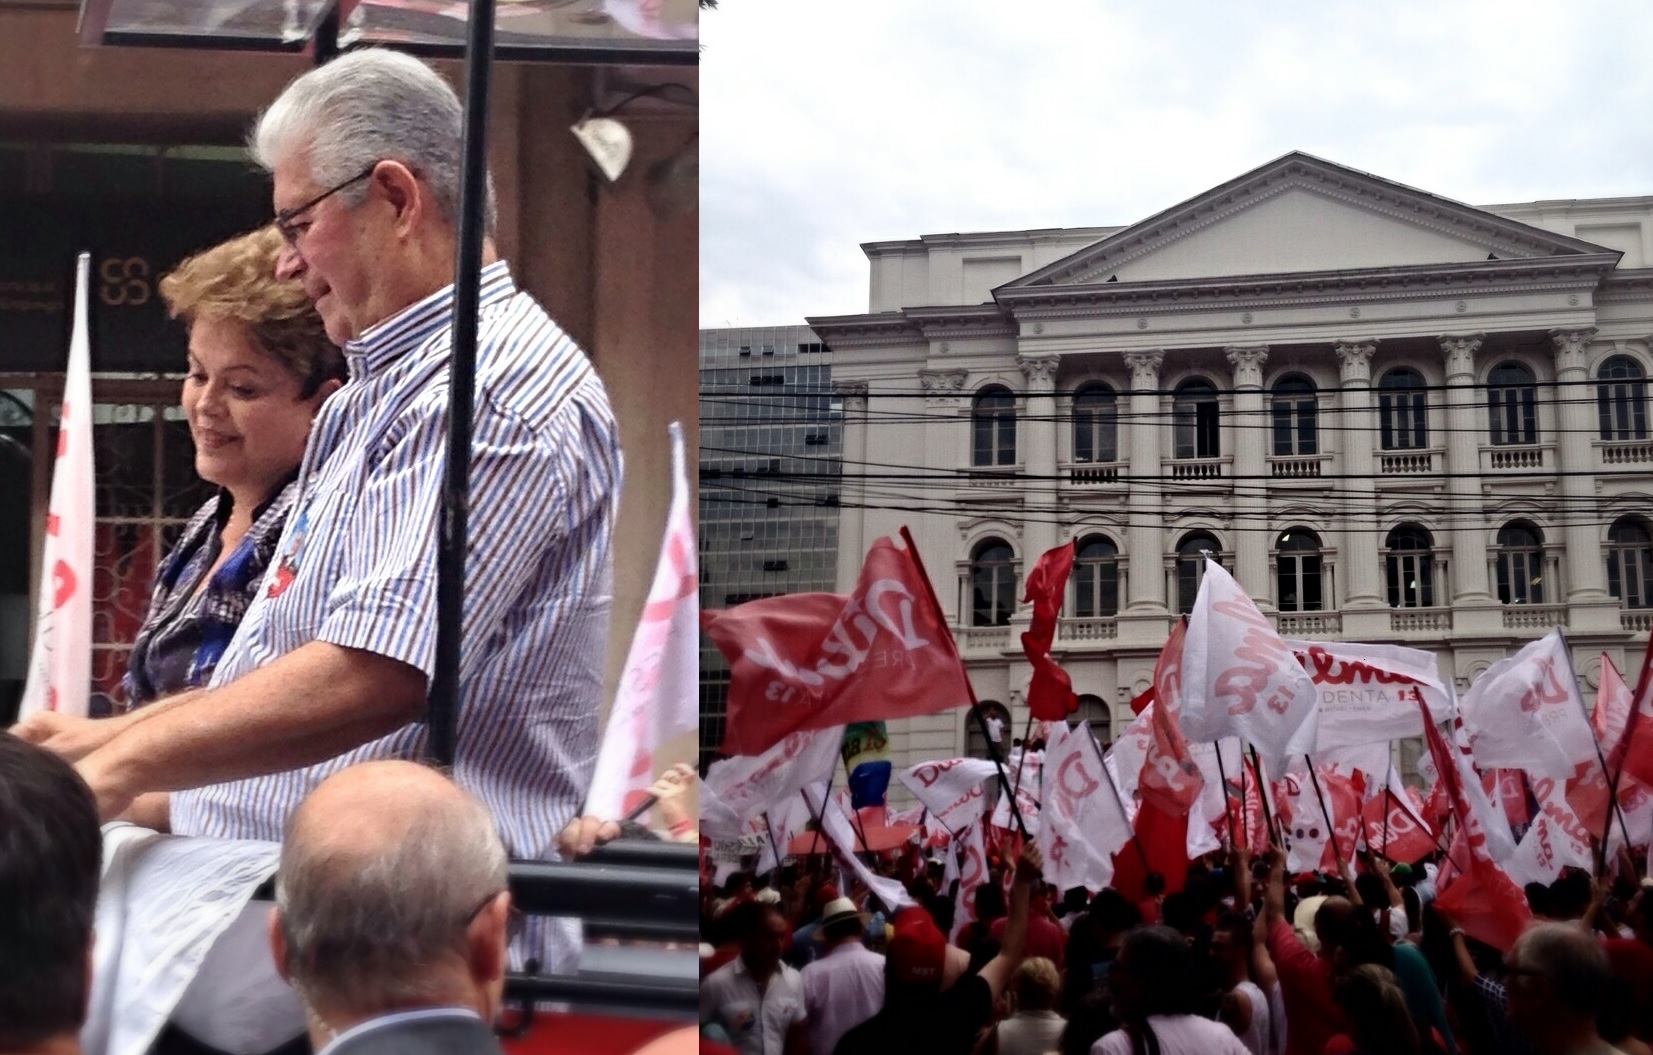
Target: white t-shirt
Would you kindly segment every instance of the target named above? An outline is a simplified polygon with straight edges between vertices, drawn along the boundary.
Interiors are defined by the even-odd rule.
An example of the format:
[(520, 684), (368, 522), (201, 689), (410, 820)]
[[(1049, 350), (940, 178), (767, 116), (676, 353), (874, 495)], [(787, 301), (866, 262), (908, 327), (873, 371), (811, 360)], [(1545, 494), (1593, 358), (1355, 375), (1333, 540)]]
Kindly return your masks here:
[(1272, 1055), (1270, 1022), (1271, 1014), (1269, 1002), (1260, 988), (1250, 980), (1237, 983), (1235, 990), (1249, 1000), (1251, 1010), (1250, 1027), (1239, 1038), (1251, 1055)]
[[(1250, 1055), (1246, 1047), (1225, 1024), (1191, 1015), (1156, 1016), (1147, 1020), (1157, 1039), (1160, 1055)], [(1116, 1030), (1105, 1035), (1092, 1046), (1090, 1055), (1133, 1055), (1132, 1041), (1124, 1030)]]
[(743, 1055), (782, 1055), (787, 1033), (791, 1026), (805, 1018), (800, 976), (796, 970), (784, 964), (779, 964), (761, 993), (740, 956), (702, 980), (700, 987), (700, 1021), (719, 1023), (728, 1034), (732, 1045)]

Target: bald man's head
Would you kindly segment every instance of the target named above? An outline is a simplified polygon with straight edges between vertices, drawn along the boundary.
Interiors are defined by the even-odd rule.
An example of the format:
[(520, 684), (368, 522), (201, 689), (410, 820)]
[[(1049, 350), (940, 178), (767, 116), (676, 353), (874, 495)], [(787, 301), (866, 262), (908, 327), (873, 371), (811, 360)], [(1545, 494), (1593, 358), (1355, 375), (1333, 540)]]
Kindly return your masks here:
[[(449, 1003), (471, 1003), (477, 986), (493, 983), (490, 952), (479, 959), (478, 937), (503, 944), (507, 856), (486, 807), (437, 771), (411, 762), (381, 761), (361, 764), (329, 777), (307, 797), (289, 820), (277, 881), (278, 951), (291, 982), (322, 1017), (352, 1019), (398, 1009)], [(479, 932), (478, 916), (485, 922), (498, 915), (498, 934)]]

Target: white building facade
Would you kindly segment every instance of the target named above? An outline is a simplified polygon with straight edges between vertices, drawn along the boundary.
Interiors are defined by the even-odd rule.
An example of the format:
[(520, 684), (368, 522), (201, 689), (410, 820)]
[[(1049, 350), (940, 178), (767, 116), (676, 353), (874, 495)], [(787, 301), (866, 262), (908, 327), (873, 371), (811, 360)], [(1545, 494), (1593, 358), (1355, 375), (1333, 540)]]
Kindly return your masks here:
[[(808, 320), (834, 351), (833, 386), (845, 410), (838, 585), (847, 590), (871, 541), (909, 524), (954, 628), (976, 692), (1020, 736), (1029, 668), (1019, 647), (1029, 608), (1019, 604), (1023, 573), (1044, 550), (1073, 539), (1077, 553), (1055, 649), (1102, 740), (1122, 729), (1174, 619), (1190, 608), (1207, 551), (1232, 571), (1287, 637), (1394, 642), (1432, 649), (1461, 691), (1486, 666), (1556, 625), (1566, 628), (1588, 696), (1605, 653), (1633, 679), (1653, 618), (1653, 445), (1645, 380), (1653, 370), (1653, 197), (1473, 208), (1302, 154), (1290, 154), (1130, 227), (933, 236), (863, 246), (872, 264), (870, 313)], [(896, 765), (983, 748), (963, 709), (891, 724)]]

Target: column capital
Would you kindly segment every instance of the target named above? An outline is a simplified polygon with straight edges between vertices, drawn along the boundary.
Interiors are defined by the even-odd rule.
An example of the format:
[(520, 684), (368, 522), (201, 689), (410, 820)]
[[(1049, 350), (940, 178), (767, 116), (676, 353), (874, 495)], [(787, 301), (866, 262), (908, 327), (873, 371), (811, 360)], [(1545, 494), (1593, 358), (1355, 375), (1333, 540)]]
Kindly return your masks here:
[(1158, 388), (1160, 370), (1164, 357), (1163, 350), (1125, 352), (1122, 358), (1131, 372), (1132, 388), (1138, 390), (1153, 390)]
[(1340, 382), (1345, 385), (1370, 382), (1370, 363), (1378, 345), (1376, 339), (1358, 339), (1338, 342), (1333, 347), (1340, 364)]
[(1474, 358), (1484, 340), (1484, 334), (1477, 333), (1466, 335), (1443, 335), (1438, 339), (1445, 360), (1446, 374), (1448, 380), (1458, 377), (1467, 376), (1472, 377), (1474, 373)]
[(1588, 349), (1597, 332), (1593, 327), (1579, 329), (1552, 329), (1549, 333), (1553, 344), (1557, 371), (1572, 369), (1585, 369)]
[(964, 385), (969, 371), (962, 369), (934, 370), (930, 369), (919, 369), (918, 375), (927, 403), (932, 406), (954, 404), (963, 393)]
[(1226, 357), (1233, 367), (1234, 382), (1235, 388), (1253, 388), (1260, 389), (1262, 385), (1262, 367), (1266, 362), (1268, 354), (1268, 345), (1256, 346), (1229, 346), (1224, 349)]
[(865, 412), (869, 386), (867, 381), (833, 381), (832, 392), (842, 400), (844, 413), (859, 414)]
[(1016, 364), (1026, 378), (1030, 388), (1036, 386), (1042, 392), (1053, 391), (1056, 375), (1061, 359), (1060, 355), (1050, 354), (1041, 355), (1017, 355)]

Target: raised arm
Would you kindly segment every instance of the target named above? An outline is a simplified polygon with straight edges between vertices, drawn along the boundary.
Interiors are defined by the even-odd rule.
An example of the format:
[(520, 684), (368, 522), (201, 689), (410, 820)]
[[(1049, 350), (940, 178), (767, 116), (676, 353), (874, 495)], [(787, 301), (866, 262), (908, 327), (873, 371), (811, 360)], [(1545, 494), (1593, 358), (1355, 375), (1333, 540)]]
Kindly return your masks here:
[(1010, 896), (1009, 912), (998, 955), (981, 968), (980, 975), (989, 985), (994, 1001), (1002, 994), (1024, 955), (1032, 887), (1042, 876), (1042, 858), (1036, 846), (1030, 840), (1024, 847), (1016, 863), (1016, 869)]

